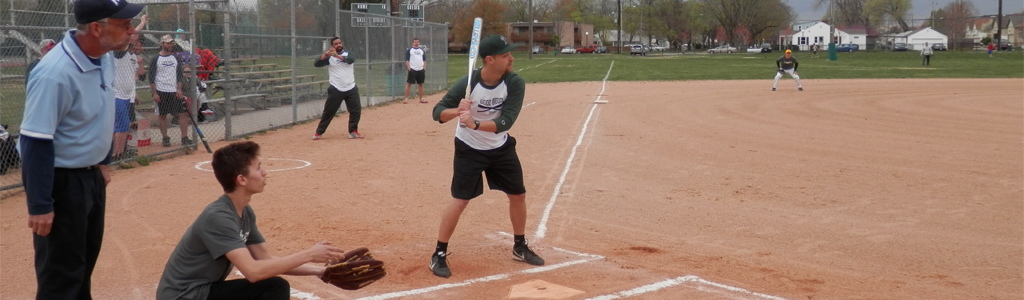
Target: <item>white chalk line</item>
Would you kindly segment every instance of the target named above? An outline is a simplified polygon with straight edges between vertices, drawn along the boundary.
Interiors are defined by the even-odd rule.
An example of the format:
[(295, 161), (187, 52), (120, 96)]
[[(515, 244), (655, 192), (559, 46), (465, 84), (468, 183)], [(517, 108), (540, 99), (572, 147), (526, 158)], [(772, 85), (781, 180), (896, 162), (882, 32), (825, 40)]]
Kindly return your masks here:
[(513, 275), (521, 273), (524, 274), (530, 274), (544, 272), (592, 261), (603, 257), (598, 256), (598, 258), (591, 257), (578, 260), (565, 262), (548, 266), (533, 268), (516, 272), (494, 275), (472, 279), (457, 283), (447, 284), (443, 284), (429, 287), (410, 290), (383, 294), (374, 296), (359, 298), (356, 300), (383, 300), (410, 296), (432, 292), (447, 289), (466, 286), (473, 284), (506, 279)]
[(543, 65), (551, 63), (558, 60), (559, 59), (554, 59), (547, 62), (532, 66), (523, 68), (515, 72), (520, 72), (524, 70)]
[[(281, 171), (294, 170), (304, 168), (310, 166), (311, 162), (303, 160), (298, 159), (278, 158), (264, 158), (261, 160), (274, 161), (296, 161), (304, 164), (301, 166), (288, 168), (278, 169), (271, 169), (265, 171), (269, 172), (276, 172)], [(203, 166), (211, 164), (211, 161), (203, 161), (195, 164), (194, 167), (195, 169), (208, 172), (214, 172), (210, 169), (203, 168)]]
[[(585, 136), (591, 119), (598, 105), (594, 103), (583, 126), (575, 145), (573, 147), (558, 181), (546, 206), (534, 238), (541, 239), (545, 236), (547, 228), (546, 224), (550, 216), (552, 210), (570, 169), (577, 151)], [(597, 101), (602, 97), (606, 88), (607, 80), (614, 65), (613, 60), (602, 82), (601, 90), (598, 94)]]
[(786, 300), (785, 298), (754, 292), (744, 289), (730, 286), (706, 280), (694, 275), (688, 275), (680, 277), (666, 280), (642, 286), (632, 289), (595, 297), (588, 298), (585, 300), (609, 300), (630, 297), (645, 293), (652, 292), (684, 283), (690, 282), (707, 285), (746, 295), (753, 296), (763, 299), (778, 300)]

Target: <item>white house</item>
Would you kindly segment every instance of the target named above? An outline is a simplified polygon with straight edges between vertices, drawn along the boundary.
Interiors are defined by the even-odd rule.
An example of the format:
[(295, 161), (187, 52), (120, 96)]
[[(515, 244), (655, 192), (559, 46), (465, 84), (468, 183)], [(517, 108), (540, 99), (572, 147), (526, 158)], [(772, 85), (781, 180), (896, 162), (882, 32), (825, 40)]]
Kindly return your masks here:
[(809, 22), (805, 22), (793, 24), (791, 28), (792, 28), (793, 32), (798, 32), (816, 24), (821, 23), (823, 22), (819, 21), (807, 21)]
[[(819, 45), (820, 49), (826, 49), (829, 42), (829, 37), (831, 26), (823, 22), (819, 22), (791, 35), (789, 43), (792, 45), (798, 46), (801, 51), (805, 51), (810, 50), (811, 46), (815, 44)], [(857, 44), (862, 49), (866, 49), (867, 40), (866, 35), (866, 31), (860, 30), (852, 34), (837, 29), (834, 36), (837, 37), (837, 44)]]
[(918, 29), (919, 30), (905, 32), (898, 35), (901, 36), (906, 37), (906, 42), (908, 46), (908, 49), (915, 50), (921, 50), (925, 43), (931, 45), (935, 43), (942, 43), (948, 45), (948, 37), (945, 35), (929, 27)]

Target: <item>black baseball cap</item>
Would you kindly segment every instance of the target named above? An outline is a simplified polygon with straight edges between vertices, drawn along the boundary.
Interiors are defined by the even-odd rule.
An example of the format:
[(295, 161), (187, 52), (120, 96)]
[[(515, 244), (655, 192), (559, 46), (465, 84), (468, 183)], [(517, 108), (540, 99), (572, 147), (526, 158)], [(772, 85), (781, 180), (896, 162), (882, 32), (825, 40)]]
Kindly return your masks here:
[(479, 55), (481, 58), (493, 55), (497, 55), (506, 53), (512, 50), (518, 46), (513, 44), (508, 44), (504, 36), (498, 34), (494, 34), (482, 39), (479, 46)]
[(142, 11), (143, 5), (130, 3), (126, 0), (75, 0), (74, 5), (74, 13), (77, 24), (86, 24), (107, 18), (122, 19), (132, 19)]

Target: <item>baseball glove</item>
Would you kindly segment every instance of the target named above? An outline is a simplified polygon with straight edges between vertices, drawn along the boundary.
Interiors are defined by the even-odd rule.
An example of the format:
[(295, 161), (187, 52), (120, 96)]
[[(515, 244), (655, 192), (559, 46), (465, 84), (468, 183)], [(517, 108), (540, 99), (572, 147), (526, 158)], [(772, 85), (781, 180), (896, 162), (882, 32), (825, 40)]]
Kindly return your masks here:
[(382, 278), (387, 274), (384, 268), (384, 262), (374, 259), (367, 248), (363, 247), (345, 253), (339, 262), (327, 265), (326, 269), (321, 278), (325, 282), (346, 290), (356, 290), (366, 286)]
[(778, 73), (782, 73), (785, 71), (781, 68), (780, 68), (778, 69), (777, 70)]

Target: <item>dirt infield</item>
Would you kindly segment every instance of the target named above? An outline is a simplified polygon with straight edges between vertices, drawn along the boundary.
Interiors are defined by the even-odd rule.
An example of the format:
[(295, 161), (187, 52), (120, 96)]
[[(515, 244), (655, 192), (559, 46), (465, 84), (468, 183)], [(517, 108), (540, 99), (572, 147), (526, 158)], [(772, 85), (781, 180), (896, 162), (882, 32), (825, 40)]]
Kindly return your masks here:
[[(516, 138), (527, 181), (529, 213), (527, 232), (534, 249), (548, 261), (547, 268), (537, 268), (510, 260), (511, 232), (505, 195), (491, 190), (473, 201), (462, 218), (450, 245), (452, 278), (433, 277), (427, 266), (436, 237), (441, 206), (449, 200), (454, 125), (432, 122), (429, 112), (441, 95), (429, 96), (430, 104), (396, 104), (364, 110), (360, 130), (366, 140), (345, 139), (345, 114), (339, 117), (321, 141), (310, 140), (316, 125), (308, 123), (251, 137), (262, 145), (265, 168), (273, 170), (268, 187), (252, 201), (259, 227), (275, 254), (285, 255), (326, 239), (347, 249), (366, 245), (389, 265), (389, 276), (361, 291), (341, 291), (310, 277), (289, 277), (296, 299), (505, 299), (512, 286), (537, 279), (584, 292), (568, 299), (609, 299), (635, 294), (634, 299), (1003, 299), (1024, 295), (1024, 86), (1020, 79), (852, 80), (803, 80), (805, 92), (797, 92), (792, 79), (782, 79), (777, 92), (770, 92), (771, 81), (609, 82), (601, 96), (602, 82), (528, 85), (524, 110), (511, 132)], [(174, 245), (202, 208), (222, 194), (208, 166), (209, 154), (199, 153), (114, 172), (108, 191), (106, 234), (93, 285), (95, 299), (153, 299), (160, 274)], [(31, 239), (23, 194), (0, 203), (0, 299), (31, 299), (35, 290)]]

